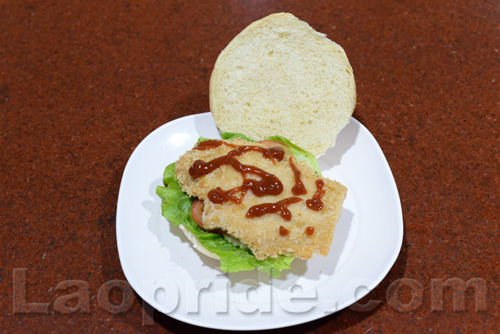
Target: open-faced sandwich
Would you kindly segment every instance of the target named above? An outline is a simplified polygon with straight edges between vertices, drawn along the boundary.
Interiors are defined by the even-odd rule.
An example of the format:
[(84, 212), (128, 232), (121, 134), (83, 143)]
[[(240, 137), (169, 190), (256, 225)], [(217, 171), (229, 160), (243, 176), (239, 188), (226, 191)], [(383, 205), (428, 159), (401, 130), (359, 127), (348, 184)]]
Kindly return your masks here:
[(210, 84), (210, 105), (215, 120), (221, 132), (222, 139), (200, 139), (194, 147), (165, 169), (163, 185), (157, 188), (157, 193), (162, 199), (162, 212), (167, 219), (184, 231), (197, 250), (206, 255), (220, 260), (222, 271), (231, 272), (259, 269), (277, 277), (282, 269), (289, 269), (294, 258), (309, 259), (315, 253), (326, 256), (330, 249), (336, 224), (340, 217), (347, 189), (339, 183), (322, 177), (315, 157), (333, 145), (338, 132), (346, 125), (354, 109), (356, 95), (352, 70), (342, 48), (290, 14), (281, 13), (272, 15), (253, 23), (235, 38), (220, 55), (215, 65)]

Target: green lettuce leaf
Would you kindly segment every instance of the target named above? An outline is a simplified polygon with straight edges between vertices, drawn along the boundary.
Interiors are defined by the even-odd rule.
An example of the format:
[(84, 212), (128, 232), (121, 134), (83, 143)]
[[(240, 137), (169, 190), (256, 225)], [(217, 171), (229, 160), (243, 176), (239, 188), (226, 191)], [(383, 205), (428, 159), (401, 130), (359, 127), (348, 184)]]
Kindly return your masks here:
[(298, 161), (303, 161), (309, 165), (313, 169), (316, 174), (321, 175), (321, 173), (316, 157), (310, 153), (289, 141), (289, 140), (283, 137), (279, 136), (273, 136), (268, 138), (268, 140), (273, 140), (281, 142), (287, 145)]
[(229, 139), (238, 138), (253, 142), (255, 141), (242, 134), (238, 133), (228, 132), (221, 132), (221, 135), (222, 139), (226, 140)]

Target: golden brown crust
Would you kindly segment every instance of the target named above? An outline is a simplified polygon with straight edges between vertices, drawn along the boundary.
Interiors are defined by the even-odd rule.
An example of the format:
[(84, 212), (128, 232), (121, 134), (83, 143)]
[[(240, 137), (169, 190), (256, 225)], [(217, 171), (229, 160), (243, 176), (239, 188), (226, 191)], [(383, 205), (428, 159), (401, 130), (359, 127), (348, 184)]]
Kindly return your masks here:
[[(236, 158), (242, 163), (256, 166), (277, 176), (283, 184), (283, 192), (277, 196), (256, 197), (251, 191), (247, 192), (241, 204), (226, 202), (222, 204), (214, 204), (207, 197), (208, 192), (218, 186), (225, 190), (240, 186), (243, 180), (242, 175), (229, 166), (222, 166), (206, 176), (194, 179), (190, 176), (188, 170), (196, 159), (208, 161), (226, 154), (234, 148), (224, 145), (208, 150), (191, 150), (184, 154), (176, 163), (176, 176), (183, 190), (191, 196), (195, 196), (204, 201), (203, 223), (209, 229), (218, 228), (239, 239), (250, 248), (257, 259), (264, 259), (268, 257), (276, 257), (281, 254), (293, 254), (300, 258), (311, 258), (314, 252), (326, 256), (329, 251), (337, 221), (340, 217), (343, 202), (346, 195), (346, 188), (339, 183), (319, 176), (306, 164), (302, 162), (293, 161), (301, 171), (301, 179), (307, 191), (306, 195), (298, 195), (304, 200), (288, 206), (292, 216), (291, 221), (286, 221), (278, 214), (267, 214), (260, 217), (250, 218), (244, 217), (251, 206), (263, 203), (274, 202), (290, 197), (295, 196), (291, 190), (295, 183), (294, 175), (289, 163), (289, 154), (286, 152), (284, 159), (280, 162), (264, 159), (259, 152), (248, 152)], [(306, 206), (306, 200), (312, 198), (316, 190), (316, 182), (319, 178), (325, 182), (325, 193), (322, 199), (325, 205), (321, 211), (312, 210)], [(263, 145), (238, 139), (234, 139), (227, 142), (239, 145)], [(280, 226), (284, 227), (290, 232), (285, 236), (281, 236), (279, 232)], [(314, 228), (314, 233), (308, 236), (305, 231), (309, 227)]]

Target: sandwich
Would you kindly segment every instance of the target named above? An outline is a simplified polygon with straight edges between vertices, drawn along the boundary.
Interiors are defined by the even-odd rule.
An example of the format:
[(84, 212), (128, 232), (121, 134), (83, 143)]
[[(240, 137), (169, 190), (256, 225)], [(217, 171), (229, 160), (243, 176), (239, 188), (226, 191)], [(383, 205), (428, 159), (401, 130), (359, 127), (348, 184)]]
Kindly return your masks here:
[(311, 258), (314, 252), (324, 255), (328, 254), (336, 223), (339, 218), (347, 188), (339, 183), (322, 177), (315, 158), (284, 138), (276, 136), (260, 142), (255, 142), (239, 134), (222, 133), (224, 140), (200, 140), (195, 147), (165, 169), (163, 181), (164, 185), (157, 188), (157, 193), (162, 199), (162, 213), (168, 220), (182, 229), (197, 250), (210, 257), (220, 259), (222, 271), (231, 272), (258, 269), (276, 277), (284, 269), (289, 269), (294, 258)]
[(278, 13), (254, 22), (231, 41), (216, 61), (210, 82), (210, 108), (221, 134), (221, 139), (200, 138), (194, 147), (165, 168), (162, 186), (157, 186), (157, 193), (162, 200), (162, 214), (174, 225), (180, 228), (200, 253), (220, 260), (220, 270), (227, 272), (235, 272), (258, 269), (276, 278), (282, 270), (289, 269), (294, 258), (309, 259), (316, 253), (324, 256), (328, 254), (347, 190), (345, 186), (322, 176), (316, 158), (333, 146), (338, 133), (347, 123), (354, 109), (356, 95), (352, 70), (342, 48), (314, 30), (306, 23), (287, 13)]

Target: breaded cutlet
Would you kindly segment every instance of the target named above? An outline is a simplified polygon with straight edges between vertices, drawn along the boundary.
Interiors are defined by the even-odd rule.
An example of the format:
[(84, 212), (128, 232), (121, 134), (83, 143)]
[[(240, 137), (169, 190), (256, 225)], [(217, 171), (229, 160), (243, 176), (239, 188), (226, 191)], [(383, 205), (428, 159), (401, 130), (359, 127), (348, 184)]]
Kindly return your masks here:
[[(263, 177), (249, 173), (243, 174), (235, 170), (235, 166), (223, 164), (206, 175), (194, 178), (189, 171), (195, 161), (209, 162), (219, 157), (225, 156), (237, 146), (259, 146), (269, 148), (269, 143), (250, 142), (240, 139), (225, 140), (229, 145), (224, 144), (205, 150), (192, 149), (179, 158), (175, 166), (176, 177), (184, 192), (191, 196), (196, 197), (204, 202), (203, 219), (203, 227), (208, 230), (222, 230), (246, 244), (257, 259), (262, 260), (269, 257), (274, 258), (282, 254), (292, 254), (303, 259), (311, 258), (314, 253), (326, 256), (329, 251), (337, 221), (339, 220), (347, 189), (341, 184), (318, 175), (305, 162), (298, 162), (288, 149), (284, 149), (284, 156), (282, 160), (266, 158), (258, 151), (249, 151), (233, 157), (241, 164), (254, 166), (277, 177), (283, 185), (282, 192), (277, 195), (256, 196), (250, 189), (243, 197), (237, 190), (233, 196), (241, 199), (241, 204), (228, 201), (221, 203), (213, 203), (208, 197), (209, 192), (219, 187), (225, 191), (241, 186), (245, 179), (259, 180)], [(284, 219), (280, 211), (251, 217), (252, 208), (265, 203), (278, 203), (289, 198), (297, 198), (285, 208), (290, 212), (290, 220)], [(307, 193), (298, 195), (291, 192), (296, 183), (293, 165), (300, 171), (300, 180), (303, 184)], [(324, 206), (319, 210), (311, 210), (311, 200), (321, 192), (318, 186), (318, 179), (324, 183), (321, 201)], [(283, 147), (281, 143), (276, 143), (277, 147)]]

